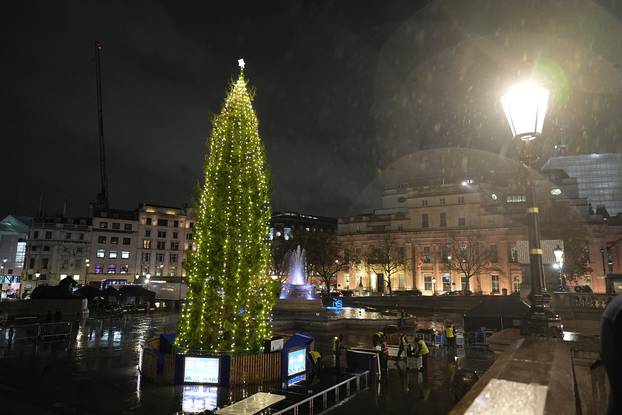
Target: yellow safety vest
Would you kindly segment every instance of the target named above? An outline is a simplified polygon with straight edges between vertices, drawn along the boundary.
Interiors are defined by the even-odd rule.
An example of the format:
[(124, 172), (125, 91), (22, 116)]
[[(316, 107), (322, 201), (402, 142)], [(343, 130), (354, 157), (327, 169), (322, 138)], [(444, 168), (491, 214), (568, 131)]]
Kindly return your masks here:
[(309, 353), (311, 358), (315, 364), (316, 363), (317, 363), (321, 357), (321, 355), (319, 352), (315, 351), (310, 351)]
[(420, 351), (421, 357), (430, 353), (428, 348), (424, 340), (420, 339), (418, 342), (418, 344), (420, 347)]
[(449, 326), (445, 328), (446, 337), (449, 338), (453, 338), (454, 336), (453, 328), (450, 326)]

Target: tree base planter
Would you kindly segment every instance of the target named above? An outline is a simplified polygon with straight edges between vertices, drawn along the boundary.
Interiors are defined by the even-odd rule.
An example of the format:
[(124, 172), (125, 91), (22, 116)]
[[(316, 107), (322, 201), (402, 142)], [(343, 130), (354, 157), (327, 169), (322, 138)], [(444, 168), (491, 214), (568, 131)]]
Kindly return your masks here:
[[(180, 354), (175, 353), (165, 337), (151, 338), (143, 347), (139, 363), (139, 369), (144, 379), (155, 382), (167, 384), (192, 383), (204, 383), (217, 384), (222, 386), (271, 382), (279, 382), (281, 374), (281, 352), (250, 354), (200, 354), (196, 353)], [(213, 379), (209, 382), (196, 381), (184, 382), (185, 363), (187, 358), (195, 359), (193, 363), (198, 362), (202, 359), (219, 359), (217, 380)]]

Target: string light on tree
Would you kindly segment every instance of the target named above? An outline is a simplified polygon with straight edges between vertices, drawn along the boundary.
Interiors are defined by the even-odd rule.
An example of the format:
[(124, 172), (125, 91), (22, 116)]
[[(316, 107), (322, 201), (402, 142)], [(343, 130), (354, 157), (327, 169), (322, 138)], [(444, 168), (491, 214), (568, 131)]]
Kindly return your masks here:
[(264, 148), (258, 133), (258, 122), (243, 72), (245, 61), (239, 58), (240, 76), (231, 86), (219, 115), (214, 118), (210, 139), (210, 151), (205, 163), (205, 180), (196, 204), (196, 220), (193, 230), (196, 250), (188, 252), (188, 258), (184, 265), (188, 278), (189, 289), (178, 326), (176, 345), (183, 351), (203, 351), (207, 352), (261, 350), (264, 340), (271, 337), (269, 321), (271, 309), (275, 299), (271, 292), (273, 282), (269, 276), (270, 249), (268, 244), (269, 222), (271, 216), (269, 172)]

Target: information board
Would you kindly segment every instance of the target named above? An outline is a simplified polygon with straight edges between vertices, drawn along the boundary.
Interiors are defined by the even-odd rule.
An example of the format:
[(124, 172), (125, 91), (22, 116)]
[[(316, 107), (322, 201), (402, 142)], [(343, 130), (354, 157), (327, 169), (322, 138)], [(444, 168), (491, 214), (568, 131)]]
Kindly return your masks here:
[(219, 375), (220, 359), (216, 357), (196, 357), (186, 356), (184, 364), (184, 374), (183, 379), (184, 383), (219, 384)]
[(288, 362), (287, 371), (288, 377), (301, 373), (306, 371), (306, 348), (302, 348), (300, 349), (296, 349), (288, 352)]

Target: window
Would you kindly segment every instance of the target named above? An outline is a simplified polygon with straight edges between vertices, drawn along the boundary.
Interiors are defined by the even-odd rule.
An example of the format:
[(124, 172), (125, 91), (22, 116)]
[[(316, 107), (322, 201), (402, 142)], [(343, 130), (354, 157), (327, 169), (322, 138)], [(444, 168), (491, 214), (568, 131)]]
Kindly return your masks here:
[(38, 239), (39, 237), (39, 231), (34, 231), (33, 234), (33, 239)]
[(428, 214), (422, 214), (421, 216), (422, 228), (428, 228), (429, 226)]
[(157, 253), (156, 256), (156, 262), (164, 262), (164, 254), (162, 253)]
[(50, 246), (48, 245), (44, 245), (43, 247), (43, 251), (47, 251), (46, 252), (50, 251)]
[(47, 269), (48, 267), (49, 262), (49, 258), (42, 258), (41, 263), (42, 264), (41, 268), (43, 269)]
[[(186, 240), (193, 240), (193, 234), (191, 233), (187, 233), (186, 236)], [(276, 233), (279, 234), (279, 232)], [(279, 236), (281, 235), (276, 235)]]
[(443, 263), (449, 263), (449, 247), (446, 245), (442, 245), (441, 248), (441, 259)]
[(156, 249), (160, 250), (164, 250), (166, 249), (166, 245), (165, 241), (157, 241), (156, 244)]
[(521, 280), (520, 276), (516, 275), (514, 276), (513, 277), (513, 292), (517, 293), (518, 292), (520, 291), (521, 281)]
[(107, 240), (107, 237), (105, 236), (98, 236), (98, 243), (101, 244), (106, 244)]
[(448, 274), (442, 276), (442, 289), (444, 292), (448, 292), (452, 291), (451, 279), (450, 275), (446, 275)]
[(173, 222), (173, 226), (177, 228), (178, 226), (179, 228), (179, 222), (180, 221), (176, 220)]
[(151, 240), (145, 239), (143, 241), (143, 248), (146, 249), (151, 249)]
[(109, 251), (109, 258), (117, 258), (117, 252), (116, 250), (113, 250)]
[(65, 235), (65, 239), (68, 240), (70, 240), (72, 236), (73, 235), (69, 232), (68, 231)]
[(117, 237), (111, 237), (110, 240), (110, 244), (116, 244), (114, 245), (118, 244), (119, 240), (119, 238)]
[(26, 247), (27, 243), (20, 240), (17, 244), (16, 248), (15, 261), (15, 266), (18, 268), (23, 268), (24, 262), (25, 261)]
[(96, 256), (98, 258), (104, 258), (105, 256), (105, 250), (103, 249), (97, 249)]
[(103, 265), (98, 263), (99, 264), (95, 264), (95, 272), (96, 274), (100, 274), (103, 273)]
[(427, 207), (428, 205), (428, 201), (425, 199), (423, 199), (422, 202), (422, 207)]
[(458, 199), (458, 204), (463, 204), (465, 203), (464, 196), (459, 196)]
[(489, 244), (489, 250), (488, 255), (489, 253), (489, 260), (494, 263), (498, 262), (497, 246), (495, 244), (491, 244), (490, 246)]
[(129, 231), (133, 230), (132, 229), (132, 225), (131, 223), (128, 223), (124, 224), (124, 230)]
[(30, 269), (35, 268), (36, 262), (36, 258), (30, 258), (29, 267)]
[(459, 219), (458, 217), (458, 226), (460, 227), (464, 227), (465, 225), (465, 219), (464, 217), (460, 217)]
[(430, 263), (431, 261), (431, 255), (430, 248), (431, 247), (427, 246), (423, 248), (423, 259), (424, 263)]
[(424, 274), (424, 290), (428, 291), (432, 291), (433, 290), (432, 277), (430, 274)]
[(150, 253), (147, 252), (142, 254), (142, 261), (145, 262), (149, 262), (150, 260)]
[(83, 241), (84, 239), (84, 233), (80, 233), (79, 236), (79, 240)]
[(100, 222), (100, 229), (107, 229), (108, 227), (108, 222)]
[(440, 227), (446, 227), (446, 214), (445, 212), (441, 212), (440, 215)]
[(189, 223), (189, 228), (192, 229), (194, 225), (194, 223), (192, 222)]
[(152, 225), (152, 218), (148, 217), (147, 219), (146, 217), (146, 225)]
[(129, 264), (122, 264), (121, 266), (120, 264), (119, 270), (120, 274), (127, 274), (129, 266), (127, 265)]
[(510, 262), (517, 263), (519, 258), (519, 254), (518, 247), (516, 246), (512, 246), (510, 249)]
[(83, 248), (81, 247), (77, 247), (76, 249), (76, 253), (80, 253), (80, 255), (83, 251)]
[(160, 229), (157, 233), (157, 237), (160, 238), (166, 238), (166, 231), (160, 231)]
[(174, 264), (178, 263), (177, 262), (177, 254), (170, 254), (169, 259), (169, 263)]
[(172, 234), (172, 238), (174, 239), (178, 239), (178, 232), (173, 232)]
[(444, 198), (440, 198), (439, 201), (440, 206), (445, 206), (445, 200)]
[(179, 250), (179, 242), (171, 242), (170, 245), (170, 249), (175, 251)]
[(46, 231), (45, 234), (45, 239), (52, 239), (52, 232), (50, 231)]
[(166, 226), (164, 227), (168, 226), (168, 220), (166, 219), (158, 219), (157, 222), (157, 226)]
[(494, 293), (498, 293), (499, 291), (499, 276), (497, 275), (491, 275), (491, 284), (492, 292)]
[(526, 202), (526, 196), (524, 195), (510, 195), (506, 196), (506, 202), (509, 203), (517, 203)]
[(116, 222), (115, 222), (113, 223), (112, 224), (112, 229), (115, 230), (120, 230), (120, 223)]
[(123, 245), (130, 245), (131, 241), (131, 238), (123, 238)]
[(148, 229), (146, 230), (145, 231), (145, 237), (150, 237), (151, 235), (151, 231), (152, 230)]
[(108, 274), (112, 274), (116, 273), (116, 265), (114, 264), (109, 264), (107, 268), (107, 272)]
[(465, 275), (463, 274), (461, 277), (461, 287), (463, 290), (466, 289), (467, 285), (467, 279)]

